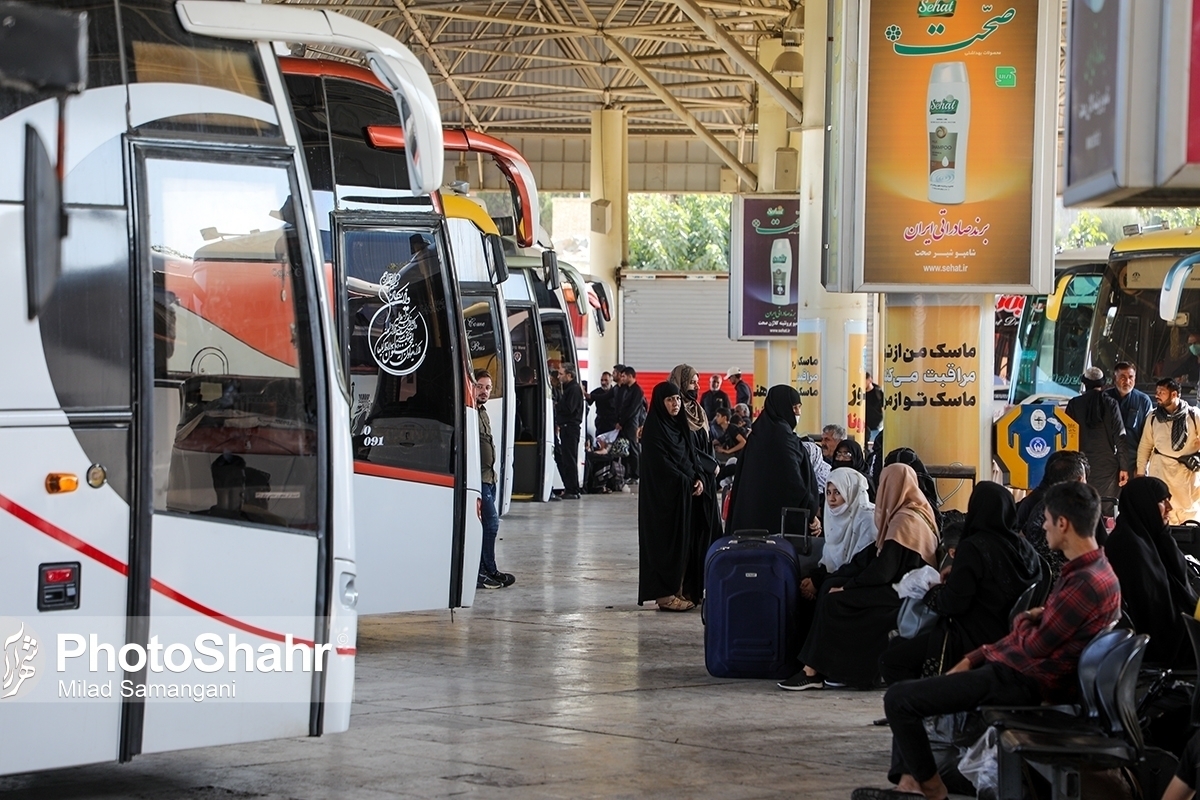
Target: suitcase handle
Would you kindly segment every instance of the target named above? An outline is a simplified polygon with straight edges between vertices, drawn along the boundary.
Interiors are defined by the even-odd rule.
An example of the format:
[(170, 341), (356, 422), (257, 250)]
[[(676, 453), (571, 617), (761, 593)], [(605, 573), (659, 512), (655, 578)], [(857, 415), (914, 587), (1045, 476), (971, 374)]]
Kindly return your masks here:
[(801, 515), (804, 523), (803, 528), (803, 542), (800, 549), (799, 554), (805, 556), (810, 555), (812, 550), (811, 539), (808, 525), (810, 514), (808, 509), (796, 507), (784, 507), (781, 509), (780, 532), (781, 537), (786, 534), (787, 522), (789, 514), (794, 515), (798, 514)]

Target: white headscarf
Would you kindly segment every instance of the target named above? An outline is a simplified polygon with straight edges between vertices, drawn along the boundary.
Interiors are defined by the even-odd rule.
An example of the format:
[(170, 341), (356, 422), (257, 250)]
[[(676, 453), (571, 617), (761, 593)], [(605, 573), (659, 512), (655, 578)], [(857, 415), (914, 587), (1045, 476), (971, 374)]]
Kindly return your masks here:
[(874, 518), (875, 506), (869, 501), (868, 486), (865, 476), (853, 469), (844, 467), (832, 470), (829, 481), (846, 501), (841, 506), (834, 508), (827, 506), (824, 523), (824, 534), (825, 542), (820, 562), (830, 574), (840, 568), (862, 549), (875, 541), (877, 534)]

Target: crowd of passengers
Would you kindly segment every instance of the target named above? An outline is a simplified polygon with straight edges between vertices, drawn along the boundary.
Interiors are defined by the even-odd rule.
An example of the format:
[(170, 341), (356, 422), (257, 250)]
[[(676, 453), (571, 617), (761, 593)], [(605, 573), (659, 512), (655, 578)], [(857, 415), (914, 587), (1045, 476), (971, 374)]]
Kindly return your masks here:
[[(949, 796), (923, 722), (928, 718), (990, 706), (1024, 706), (1075, 701), (1079, 655), (1095, 637), (1119, 624), (1150, 636), (1145, 665), (1160, 669), (1196, 669), (1183, 617), (1197, 614), (1197, 578), (1171, 535), (1172, 491), (1161, 478), (1143, 475), (1124, 481), (1114, 518), (1102, 516), (1101, 496), (1089, 484), (1089, 458), (1078, 451), (1058, 451), (1049, 458), (1042, 483), (1017, 504), (1008, 488), (988, 481), (974, 486), (965, 515), (940, 512), (933, 479), (915, 452), (903, 447), (883, 454), (881, 437), (867, 454), (837, 426), (826, 426), (819, 445), (794, 433), (801, 413), (801, 396), (789, 385), (771, 387), (733, 465), (718, 463), (705, 410), (696, 397), (696, 370), (680, 364), (669, 381), (655, 385), (640, 438), (639, 540), (640, 550), (639, 603), (653, 601), (664, 611), (688, 611), (702, 601), (704, 555), (724, 531), (763, 530), (779, 534), (783, 507), (809, 510), (811, 532), (824, 538), (821, 559), (803, 577), (798, 617), (804, 641), (796, 674), (778, 685), (791, 691), (888, 686), (883, 705), (894, 738), (890, 789), (856, 789), (855, 800)], [(1194, 796), (1200, 741), (1183, 738), (1155, 743), (1182, 755), (1179, 771), (1163, 798), (1179, 800)], [(897, 636), (902, 601), (895, 586), (912, 573), (929, 587), (916, 595), (927, 619), (917, 635)], [(719, 477), (732, 471), (732, 487), (723, 521)], [(1166, 403), (1182, 402), (1170, 391)]]

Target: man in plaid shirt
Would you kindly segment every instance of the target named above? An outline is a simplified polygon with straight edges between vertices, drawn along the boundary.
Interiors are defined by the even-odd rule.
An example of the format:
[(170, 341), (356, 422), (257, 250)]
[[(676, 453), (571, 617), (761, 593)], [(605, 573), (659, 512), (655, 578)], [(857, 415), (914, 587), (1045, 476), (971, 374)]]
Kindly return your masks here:
[(1068, 559), (1044, 607), (1031, 609), (1015, 618), (1012, 631), (1002, 639), (971, 652), (943, 676), (894, 684), (884, 696), (885, 711), (893, 734), (893, 765), (888, 777), (898, 785), (896, 789), (856, 789), (852, 800), (920, 798), (943, 800), (949, 795), (937, 769), (923, 723), (925, 717), (973, 710), (981, 705), (1020, 706), (1068, 698), (1075, 687), (1079, 655), (1089, 641), (1119, 620), (1121, 600), (1119, 582), (1094, 536), (1100, 512), (1100, 498), (1094, 489), (1082, 483), (1070, 482), (1055, 485), (1045, 492), (1045, 529), (1049, 546)]

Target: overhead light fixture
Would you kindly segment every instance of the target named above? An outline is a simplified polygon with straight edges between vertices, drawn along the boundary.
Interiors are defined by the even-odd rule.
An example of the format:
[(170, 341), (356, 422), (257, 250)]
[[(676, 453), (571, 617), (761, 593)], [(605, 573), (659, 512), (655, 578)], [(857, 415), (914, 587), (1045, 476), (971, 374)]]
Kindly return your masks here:
[(785, 43), (784, 49), (774, 61), (771, 72), (777, 75), (788, 77), (798, 77), (803, 75), (804, 69), (804, 59), (799, 49), (799, 43)]

